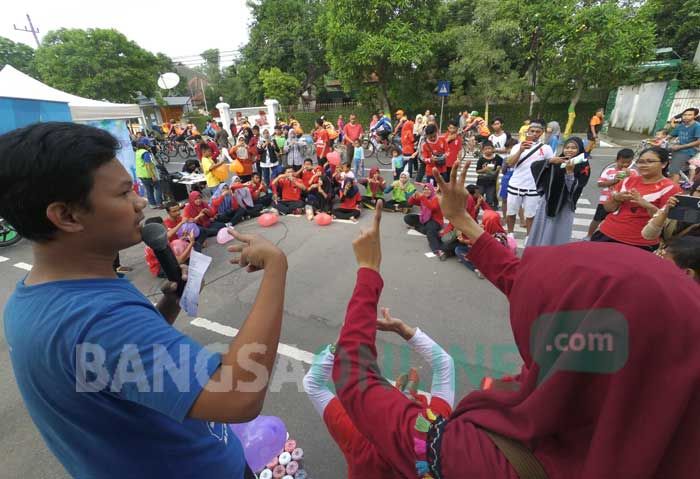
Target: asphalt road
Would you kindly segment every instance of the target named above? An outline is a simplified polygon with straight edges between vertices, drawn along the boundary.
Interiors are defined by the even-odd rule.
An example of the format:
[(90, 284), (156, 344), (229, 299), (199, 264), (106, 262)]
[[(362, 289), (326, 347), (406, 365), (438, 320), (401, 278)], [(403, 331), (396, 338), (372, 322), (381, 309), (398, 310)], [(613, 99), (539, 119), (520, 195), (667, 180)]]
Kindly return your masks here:
[[(282, 342), (277, 367), (263, 413), (278, 416), (284, 420), (291, 435), (305, 451), (306, 467), (312, 478), (345, 478), (344, 460), (303, 392), (302, 381), (311, 353), (336, 339), (354, 283), (356, 267), (350, 243), (361, 227), (371, 221), (371, 212), (364, 211), (359, 224), (337, 223), (321, 228), (301, 217), (282, 217), (277, 225), (264, 229), (251, 220), (238, 226), (241, 231), (262, 234), (279, 245), (287, 254), (289, 261)], [(384, 289), (380, 304), (390, 307), (395, 315), (424, 330), (453, 355), (457, 363), (458, 398), (475, 388), (483, 375), (516, 372), (520, 365), (509, 324), (507, 300), (491, 284), (478, 278), (453, 259), (444, 263), (424, 255), (430, 250), (424, 237), (408, 235), (401, 214), (384, 214), (382, 229)], [(175, 326), (201, 343), (215, 349), (225, 348), (231, 340), (232, 328), (240, 328), (254, 300), (262, 273), (249, 274), (228, 263), (229, 253), (211, 240), (204, 253), (214, 258), (206, 277), (207, 285), (200, 298), (199, 318), (189, 318), (182, 312)], [(46, 447), (28, 415), (17, 390), (8, 356), (4, 333), (0, 336), (0, 478), (65, 478), (67, 474)], [(0, 308), (4, 306), (15, 285), (26, 273), (33, 261), (30, 242), (24, 241), (0, 251)], [(411, 364), (419, 366), (423, 387), (430, 382), (430, 368), (402, 348), (402, 339), (380, 332), (378, 343), (381, 367), (386, 377), (394, 378)], [(128, 276), (145, 295), (158, 292), (158, 281), (151, 277), (143, 259), (143, 245), (137, 245), (122, 252), (122, 263), (135, 268)], [(595, 179), (605, 165), (614, 160), (615, 148), (600, 148), (593, 153), (591, 178)], [(594, 209), (597, 202), (596, 182), (592, 180), (582, 196)], [(156, 210), (149, 210), (147, 216), (160, 213)], [(182, 165), (171, 163), (172, 170)], [(115, 431), (115, 441), (120, 441), (119, 434)]]

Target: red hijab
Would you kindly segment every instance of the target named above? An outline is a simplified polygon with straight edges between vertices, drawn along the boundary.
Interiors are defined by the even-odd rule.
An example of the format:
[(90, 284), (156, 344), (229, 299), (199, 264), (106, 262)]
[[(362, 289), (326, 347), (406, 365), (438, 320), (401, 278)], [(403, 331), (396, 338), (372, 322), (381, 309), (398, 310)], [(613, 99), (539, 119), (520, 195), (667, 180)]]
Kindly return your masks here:
[(498, 233), (505, 234), (505, 231), (501, 223), (501, 219), (499, 214), (495, 211), (491, 210), (487, 210), (483, 212), (482, 220), (483, 230), (492, 235), (494, 235)]
[(213, 216), (213, 213), (207, 204), (205, 200), (201, 199), (200, 205), (196, 205), (196, 200), (201, 198), (201, 193), (197, 191), (192, 191), (189, 195), (187, 203), (184, 208), (183, 213), (186, 218), (196, 218), (203, 210), (207, 216), (198, 222), (202, 226), (207, 227), (211, 221), (209, 217)]
[[(472, 392), (458, 404), (446, 428), (441, 450), (444, 478), (457, 478), (467, 450), (475, 470), (492, 470), (468, 439), (478, 425), (524, 442), (542, 463), (550, 479), (567, 478), (663, 478), (700, 477), (700, 463), (697, 458), (700, 442), (700, 300), (697, 285), (671, 262), (636, 248), (614, 244), (576, 243), (564, 246), (527, 248), (521, 261), (508, 257), (497, 267), (515, 272), (501, 277), (500, 286), (509, 299), (511, 324), (515, 340), (525, 364), (519, 378), (520, 390), (515, 392), (489, 390)], [(589, 332), (591, 325), (604, 332), (605, 326), (592, 311), (611, 308), (624, 315), (629, 341), (627, 360), (616, 372), (605, 374), (558, 370), (538, 384), (539, 365), (532, 360), (544, 351), (542, 344), (529, 349), (530, 331), (537, 317), (546, 313), (583, 310), (587, 314), (576, 330)], [(565, 365), (572, 353), (558, 354), (554, 367)]]

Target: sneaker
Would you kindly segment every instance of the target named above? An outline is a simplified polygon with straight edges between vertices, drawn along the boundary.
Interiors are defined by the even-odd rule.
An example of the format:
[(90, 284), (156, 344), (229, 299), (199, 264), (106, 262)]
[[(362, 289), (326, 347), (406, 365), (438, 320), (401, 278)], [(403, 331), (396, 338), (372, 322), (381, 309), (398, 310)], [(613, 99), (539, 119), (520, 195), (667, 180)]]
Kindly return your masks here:
[(436, 254), (441, 262), (443, 262), (447, 260), (447, 256), (444, 251), (439, 250), (434, 254)]
[(477, 269), (475, 269), (474, 272), (479, 279), (485, 279), (484, 275)]

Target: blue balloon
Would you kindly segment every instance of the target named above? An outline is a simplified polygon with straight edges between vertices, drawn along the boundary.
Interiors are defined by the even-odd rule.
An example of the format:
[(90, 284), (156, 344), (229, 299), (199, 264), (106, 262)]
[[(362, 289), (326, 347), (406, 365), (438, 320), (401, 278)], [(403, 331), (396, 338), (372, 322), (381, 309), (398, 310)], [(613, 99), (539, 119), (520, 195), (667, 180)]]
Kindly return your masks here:
[(283, 450), (287, 437), (287, 432), (285, 424), (280, 418), (273, 416), (262, 416), (262, 415), (247, 423), (233, 424), (228, 425), (241, 442), (246, 460), (251, 469), (255, 472), (261, 471), (271, 460), (279, 455)]

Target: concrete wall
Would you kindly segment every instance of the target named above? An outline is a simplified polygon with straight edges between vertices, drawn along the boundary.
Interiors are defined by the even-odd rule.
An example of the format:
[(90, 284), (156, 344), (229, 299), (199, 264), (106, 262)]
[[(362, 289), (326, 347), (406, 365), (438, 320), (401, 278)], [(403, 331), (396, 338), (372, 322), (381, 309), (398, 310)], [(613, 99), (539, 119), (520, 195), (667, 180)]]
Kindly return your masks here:
[(680, 113), (687, 108), (700, 108), (700, 90), (696, 89), (697, 90), (679, 90), (676, 94), (669, 113), (668, 119)]
[(639, 85), (618, 87), (617, 96), (615, 106), (611, 115), (610, 126), (640, 133), (649, 133), (654, 129), (656, 117), (663, 98), (667, 82), (656, 82)]

